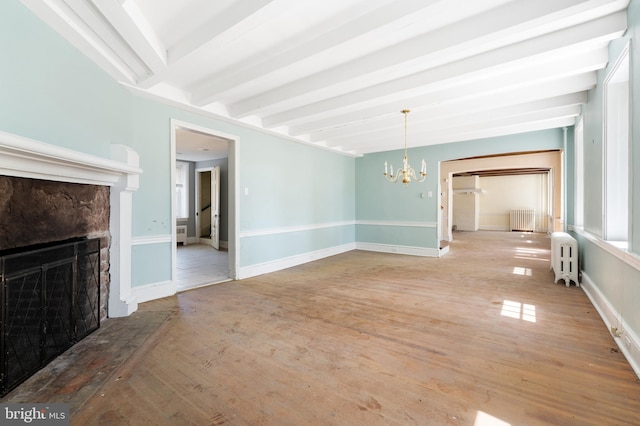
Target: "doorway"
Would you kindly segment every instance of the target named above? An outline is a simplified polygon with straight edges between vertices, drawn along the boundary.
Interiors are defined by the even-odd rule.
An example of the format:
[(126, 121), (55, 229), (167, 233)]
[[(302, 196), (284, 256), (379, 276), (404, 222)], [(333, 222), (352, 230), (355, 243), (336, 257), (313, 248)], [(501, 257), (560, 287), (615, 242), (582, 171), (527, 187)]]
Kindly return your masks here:
[[(188, 123), (171, 120), (172, 140), (172, 162), (180, 161), (189, 163), (189, 184), (188, 208), (189, 214), (176, 220), (177, 197), (172, 197), (172, 216), (175, 224), (172, 241), (172, 280), (177, 292), (236, 279), (238, 275), (237, 252), (237, 224), (236, 155), (236, 137)], [(179, 242), (176, 236), (176, 228), (187, 229), (187, 237)], [(172, 175), (172, 188), (177, 190), (175, 176)]]
[(211, 245), (215, 250), (220, 250), (220, 219), (221, 213), (220, 188), (221, 166), (217, 166), (206, 168), (196, 168), (196, 235), (200, 244)]

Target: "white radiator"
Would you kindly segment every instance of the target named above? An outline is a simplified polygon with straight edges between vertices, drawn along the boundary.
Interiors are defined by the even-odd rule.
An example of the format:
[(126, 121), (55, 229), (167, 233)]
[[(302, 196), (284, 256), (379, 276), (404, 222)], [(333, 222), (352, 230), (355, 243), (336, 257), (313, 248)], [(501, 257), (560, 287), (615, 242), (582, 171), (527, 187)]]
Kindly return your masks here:
[(579, 286), (578, 277), (578, 250), (577, 241), (571, 236), (564, 232), (555, 232), (551, 234), (551, 267), (555, 273), (554, 283), (557, 283), (560, 278), (564, 280), (566, 286), (569, 287), (571, 280), (575, 282), (576, 286)]
[(180, 226), (176, 226), (176, 237), (177, 243), (182, 243), (183, 245), (187, 245), (187, 226), (185, 225), (178, 225)]
[(532, 232), (536, 230), (535, 209), (511, 209), (510, 212), (510, 231), (530, 231)]

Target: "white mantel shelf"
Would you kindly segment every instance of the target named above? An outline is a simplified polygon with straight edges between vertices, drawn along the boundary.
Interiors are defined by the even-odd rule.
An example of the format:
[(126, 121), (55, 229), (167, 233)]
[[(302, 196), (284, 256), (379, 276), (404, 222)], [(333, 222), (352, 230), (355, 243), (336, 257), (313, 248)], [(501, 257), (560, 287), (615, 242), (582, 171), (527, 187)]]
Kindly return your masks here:
[(124, 157), (137, 156), (134, 151), (121, 145), (114, 145), (113, 155), (120, 158), (107, 159), (48, 144), (5, 132), (0, 132), (0, 175), (88, 184), (113, 186), (120, 180), (123, 175), (140, 175), (142, 171), (137, 164), (137, 158), (121, 158)]

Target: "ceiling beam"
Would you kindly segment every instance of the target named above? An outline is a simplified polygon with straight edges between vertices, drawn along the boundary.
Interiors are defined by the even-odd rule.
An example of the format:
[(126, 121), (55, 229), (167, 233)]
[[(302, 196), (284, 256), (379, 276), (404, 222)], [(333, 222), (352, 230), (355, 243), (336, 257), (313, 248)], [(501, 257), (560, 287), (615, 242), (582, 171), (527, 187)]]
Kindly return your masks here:
[(205, 48), (212, 48), (217, 45), (221, 46), (229, 41), (240, 37), (262, 24), (266, 20), (278, 12), (278, 8), (274, 5), (278, 0), (239, 0), (234, 2), (222, 13), (192, 31), (189, 35), (173, 46), (168, 46), (167, 58), (168, 68), (162, 72), (156, 74), (140, 83), (140, 87), (149, 88), (161, 82), (171, 74), (171, 69), (178, 64), (188, 67), (184, 62), (198, 59), (196, 53)]
[(72, 9), (76, 16), (75, 23), (84, 26), (86, 30), (93, 34), (94, 38), (102, 41), (105, 47), (109, 49), (112, 55), (116, 56), (132, 70), (136, 77), (136, 81), (151, 74), (151, 70), (130, 46), (120, 33), (115, 29), (96, 6), (93, 2), (87, 2), (83, 0), (63, 0)]
[[(434, 138), (438, 138), (443, 135), (456, 134), (470, 134), (476, 131), (482, 131), (489, 129), (511, 128), (516, 125), (520, 124), (546, 122), (553, 120), (580, 116), (581, 109), (579, 105), (557, 107), (556, 108), (525, 112), (521, 114), (505, 115), (498, 115), (481, 121), (475, 120), (452, 122), (429, 126), (425, 125), (414, 126), (410, 125), (407, 132), (407, 143), (410, 148), (424, 145), (423, 141), (429, 141)], [(357, 150), (372, 145), (380, 145), (386, 143), (390, 146), (395, 145), (402, 148), (403, 132), (402, 127), (385, 131), (373, 132), (367, 135), (360, 135), (350, 140), (348, 146)], [(339, 138), (335, 145), (340, 145), (345, 142), (340, 140), (344, 138)], [(330, 148), (335, 143), (327, 143)]]
[[(526, 72), (499, 75), (447, 89), (442, 89), (430, 94), (428, 102), (422, 105), (410, 104), (405, 107), (413, 110), (417, 117), (425, 114), (420, 110), (435, 104), (440, 110), (447, 104), (457, 104), (459, 111), (466, 111), (465, 105), (468, 100), (489, 98), (502, 95), (508, 95), (515, 90), (522, 88), (535, 91), (542, 87), (564, 78), (571, 78), (603, 68), (607, 62), (607, 50), (603, 49), (596, 54), (588, 57), (580, 57), (576, 58), (569, 56), (564, 58), (553, 65), (542, 63), (529, 67)], [(341, 127), (341, 133), (348, 137), (351, 128)], [(386, 117), (376, 122), (377, 128)], [(437, 119), (446, 118), (441, 115)], [(492, 105), (488, 101), (486, 105)]]
[[(20, 0), (26, 7), (60, 34), (70, 43), (98, 65), (117, 81), (135, 84), (140, 77), (140, 68), (135, 69), (118, 53), (71, 7), (64, 0)], [(104, 22), (97, 24), (104, 27)]]
[(239, 118), (254, 114), (267, 115), (273, 111), (292, 108), (311, 99), (328, 98), (350, 91), (361, 89), (369, 85), (412, 74), (420, 70), (425, 62), (430, 62), (435, 66), (494, 49), (540, 35), (544, 28), (552, 31), (560, 27), (562, 20), (580, 23), (581, 15), (575, 16), (576, 7), (584, 7), (584, 0), (555, 0), (551, 2), (532, 2), (528, 0), (517, 0), (494, 9), (367, 55), (232, 104), (229, 108), (232, 117)]
[(153, 73), (157, 73), (166, 68), (167, 61), (165, 48), (154, 32), (151, 27), (133, 1), (107, 0), (91, 0), (104, 16), (116, 30), (126, 41), (130, 47), (149, 68)]
[[(425, 146), (456, 142), (465, 141), (476, 141), (481, 144), (483, 139), (491, 138), (516, 134), (571, 126), (575, 124), (575, 117), (564, 117), (562, 118), (556, 118), (545, 121), (530, 123), (521, 123), (506, 127), (500, 126), (496, 128), (474, 129), (470, 131), (445, 134), (431, 135), (427, 140), (426, 138), (420, 146)], [(359, 149), (354, 150), (360, 154), (378, 152), (399, 150), (403, 148), (401, 141), (396, 143), (398, 147), (392, 148), (389, 143), (372, 143)], [(433, 168), (434, 164), (429, 164), (429, 160), (427, 159), (428, 174), (429, 168)]]
[[(422, 128), (429, 130), (436, 128), (454, 128), (460, 125), (465, 125), (473, 123), (483, 123), (491, 120), (521, 115), (539, 111), (551, 110), (558, 111), (558, 109), (567, 107), (578, 108), (587, 101), (587, 92), (579, 92), (566, 95), (495, 108), (489, 104), (484, 111), (469, 111), (465, 109), (459, 109), (456, 115), (445, 117), (423, 113), (414, 118), (414, 114), (408, 115), (408, 124), (412, 132)], [(368, 137), (372, 132), (372, 125), (365, 123), (334, 129), (330, 129), (310, 135), (310, 141), (326, 141), (329, 146), (344, 144), (343, 139), (356, 139), (362, 137)], [(375, 132), (383, 132), (387, 129), (401, 130), (402, 124), (399, 111), (395, 117), (386, 118), (377, 122)]]
[(407, 0), (398, 3), (386, 4), (355, 19), (351, 18), (344, 22), (340, 22), (340, 26), (325, 28), (325, 33), (290, 48), (274, 48), (278, 53), (257, 63), (254, 58), (250, 58), (247, 63), (234, 65), (234, 70), (225, 70), (211, 77), (205, 82), (191, 88), (194, 105), (205, 105), (215, 101), (226, 92), (234, 88), (291, 66), (308, 58), (344, 44), (355, 38), (374, 31), (378, 31), (394, 22), (409, 18), (416, 12), (446, 1), (440, 0)]
[(509, 91), (495, 92), (489, 95), (481, 96), (471, 99), (465, 99), (464, 103), (451, 102), (445, 105), (433, 105), (431, 96), (420, 96), (392, 102), (384, 105), (366, 108), (341, 116), (339, 122), (334, 118), (319, 120), (288, 128), (291, 135), (309, 134), (338, 126), (345, 126), (358, 123), (374, 122), (385, 117), (396, 116), (397, 112), (407, 108), (411, 109), (413, 105), (426, 105), (419, 109), (413, 108), (415, 114), (429, 114), (436, 110), (441, 117), (456, 115), (461, 111), (472, 113), (476, 111), (481, 111), (491, 108), (511, 105), (588, 90), (595, 87), (596, 81), (595, 71), (585, 74), (567, 77), (545, 82), (536, 86), (522, 87)]
[(565, 57), (589, 49), (602, 49), (606, 54), (606, 47), (608, 42), (622, 35), (626, 29), (626, 14), (621, 12), (586, 23), (488, 52), (420, 72), (407, 77), (390, 81), (345, 94), (264, 117), (263, 122), (265, 128), (291, 124), (297, 121), (312, 118), (323, 118), (330, 114), (341, 113), (374, 103), (383, 103), (391, 99), (428, 92), (432, 86), (452, 85), (471, 79), (480, 79), (487, 74), (495, 74), (527, 68), (530, 63), (553, 62), (559, 57)]

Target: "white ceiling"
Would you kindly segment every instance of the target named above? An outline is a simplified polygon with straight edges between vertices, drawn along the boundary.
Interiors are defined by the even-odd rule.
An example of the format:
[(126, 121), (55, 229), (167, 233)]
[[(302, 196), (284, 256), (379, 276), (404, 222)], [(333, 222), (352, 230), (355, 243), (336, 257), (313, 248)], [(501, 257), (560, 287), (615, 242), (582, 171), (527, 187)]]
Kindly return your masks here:
[(115, 78), (130, 88), (198, 108), (211, 114), (274, 132), (311, 144), (353, 155), (403, 148), (403, 109), (408, 109), (408, 143), (410, 147), (475, 139), (573, 125), (589, 90), (596, 85), (596, 71), (606, 66), (608, 42), (625, 34), (627, 0), (325, 0), (319, 1), (277, 0), (21, 0), (28, 7)]
[(179, 160), (197, 162), (217, 159), (228, 158), (228, 153), (229, 141), (223, 138), (205, 134), (188, 129), (178, 128), (176, 131), (176, 159)]

